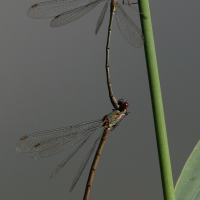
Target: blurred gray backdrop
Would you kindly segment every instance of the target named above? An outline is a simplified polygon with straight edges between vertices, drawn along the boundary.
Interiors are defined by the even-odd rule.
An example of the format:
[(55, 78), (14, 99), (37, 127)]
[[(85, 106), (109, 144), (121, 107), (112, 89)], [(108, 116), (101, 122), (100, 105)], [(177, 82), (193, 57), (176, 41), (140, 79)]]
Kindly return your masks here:
[[(111, 111), (112, 107), (108, 97), (105, 70), (105, 53), (109, 12), (107, 11), (103, 24), (97, 36), (94, 33), (97, 20), (104, 3), (99, 4), (96, 8), (83, 17), (67, 25), (57, 28), (50, 28), (50, 19), (38, 20), (27, 17), (27, 9), (38, 1), (34, 0), (3, 0), (0, 4), (0, 22), (1, 26), (0, 39), (0, 86), (1, 126), (0, 155), (1, 167), (0, 174), (1, 190), (0, 195), (1, 199), (32, 200), (39, 199), (58, 200), (68, 200), (82, 199), (92, 159), (89, 162), (81, 178), (73, 191), (69, 193), (70, 186), (81, 162), (97, 136), (99, 132), (76, 155), (56, 177), (51, 180), (49, 176), (58, 164), (71, 152), (73, 148), (51, 157), (35, 160), (26, 155), (15, 152), (16, 141), (25, 134), (72, 125), (86, 121), (101, 118)], [(112, 86), (117, 99), (124, 97), (130, 104), (130, 114), (117, 129), (109, 134), (97, 168), (90, 196), (90, 200), (153, 199), (163, 199), (152, 110), (144, 52), (143, 48), (137, 49), (128, 44), (121, 35), (114, 19), (110, 53), (110, 67)], [(165, 113), (173, 175), (175, 184), (186, 161), (200, 137), (200, 78), (199, 57), (200, 42), (199, 9), (200, 1), (171, 1), (150, 1), (151, 13)], [(140, 28), (139, 15), (127, 6), (122, 7)]]

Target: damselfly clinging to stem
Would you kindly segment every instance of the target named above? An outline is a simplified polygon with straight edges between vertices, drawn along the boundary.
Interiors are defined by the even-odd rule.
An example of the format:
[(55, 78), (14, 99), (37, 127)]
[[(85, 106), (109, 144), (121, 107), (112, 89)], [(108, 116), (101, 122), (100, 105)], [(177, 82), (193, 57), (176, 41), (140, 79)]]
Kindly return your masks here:
[[(53, 1), (48, 1), (35, 4), (30, 7), (27, 13), (29, 17), (38, 19), (45, 18), (54, 17), (50, 24), (53, 27), (58, 27), (70, 23), (86, 14), (94, 8), (100, 3), (106, 0), (51, 0)], [(142, 46), (143, 44), (144, 37), (141, 31), (125, 12), (121, 6), (116, 0), (107, 0), (98, 20), (95, 32), (96, 35), (103, 21), (109, 2), (111, 1), (112, 4), (115, 4), (116, 21), (119, 29), (124, 38), (133, 46), (138, 48)], [(130, 3), (127, 4), (130, 6)]]
[(51, 176), (52, 177), (61, 169), (65, 166), (65, 165), (73, 156), (88, 140), (95, 132), (99, 128), (103, 127), (103, 130), (95, 142), (83, 161), (75, 177), (70, 190), (71, 192), (78, 181), (87, 163), (93, 152), (98, 141), (100, 140), (99, 146), (95, 155), (95, 158), (91, 167), (90, 173), (86, 187), (84, 198), (85, 200), (88, 199), (94, 174), (95, 168), (96, 170), (98, 160), (100, 155), (107, 136), (108, 132), (114, 130), (119, 124), (127, 115), (127, 109), (129, 108), (129, 104), (122, 99), (118, 100), (119, 109), (115, 109), (110, 113), (99, 120), (90, 121), (72, 126), (35, 133), (26, 135), (20, 138), (16, 146), (16, 150), (19, 152), (24, 152), (28, 153), (33, 159), (42, 158), (53, 155), (65, 150), (70, 147), (81, 141), (82, 141), (76, 149), (55, 169)]

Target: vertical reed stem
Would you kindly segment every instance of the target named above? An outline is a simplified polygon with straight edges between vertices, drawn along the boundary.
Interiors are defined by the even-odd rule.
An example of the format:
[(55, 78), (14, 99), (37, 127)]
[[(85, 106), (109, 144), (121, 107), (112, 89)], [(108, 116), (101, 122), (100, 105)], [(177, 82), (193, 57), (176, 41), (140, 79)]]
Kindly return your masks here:
[(156, 136), (159, 159), (163, 191), (164, 199), (167, 200), (175, 200), (174, 187), (170, 159), (168, 144), (166, 129), (162, 98), (158, 71), (157, 64), (156, 55), (153, 35), (149, 5), (148, 0), (138, 0), (139, 7), (139, 11), (149, 18), (144, 18), (143, 15), (140, 15), (143, 34), (144, 34), (144, 45), (147, 67), (148, 75), (151, 97), (153, 113)]

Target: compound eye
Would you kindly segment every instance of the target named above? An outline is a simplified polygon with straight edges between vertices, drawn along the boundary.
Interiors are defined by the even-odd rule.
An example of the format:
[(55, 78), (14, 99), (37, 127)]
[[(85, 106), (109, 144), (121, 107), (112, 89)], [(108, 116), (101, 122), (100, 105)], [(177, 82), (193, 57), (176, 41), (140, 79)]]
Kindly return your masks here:
[(129, 107), (129, 105), (126, 101), (123, 105), (124, 110), (125, 109), (128, 109)]

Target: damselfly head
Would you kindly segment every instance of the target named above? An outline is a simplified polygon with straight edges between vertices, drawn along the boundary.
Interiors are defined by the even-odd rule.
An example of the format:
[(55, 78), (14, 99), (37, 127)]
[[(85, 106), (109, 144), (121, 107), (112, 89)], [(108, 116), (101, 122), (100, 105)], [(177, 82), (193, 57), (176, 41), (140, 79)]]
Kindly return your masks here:
[(124, 102), (122, 106), (123, 106), (124, 109), (128, 109), (129, 107), (129, 103), (128, 102)]
[(125, 102), (121, 103), (121, 105), (119, 104), (120, 105), (119, 110), (122, 111), (123, 111), (129, 108), (129, 103), (124, 101)]

